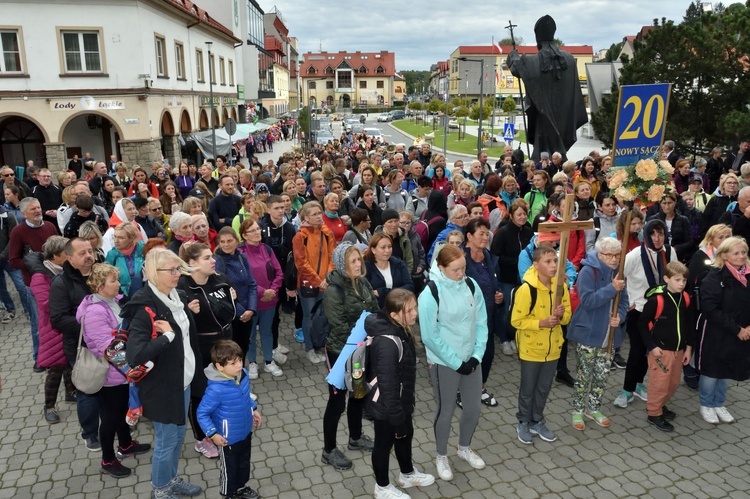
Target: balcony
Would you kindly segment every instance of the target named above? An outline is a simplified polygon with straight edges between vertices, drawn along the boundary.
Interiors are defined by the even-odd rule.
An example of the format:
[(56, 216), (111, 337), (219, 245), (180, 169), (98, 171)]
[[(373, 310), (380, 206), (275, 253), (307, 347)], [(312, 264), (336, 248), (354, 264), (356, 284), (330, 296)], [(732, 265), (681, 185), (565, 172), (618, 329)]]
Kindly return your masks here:
[(265, 50), (272, 52), (277, 52), (283, 54), (285, 53), (284, 49), (283, 44), (279, 39), (272, 35), (265, 35)]

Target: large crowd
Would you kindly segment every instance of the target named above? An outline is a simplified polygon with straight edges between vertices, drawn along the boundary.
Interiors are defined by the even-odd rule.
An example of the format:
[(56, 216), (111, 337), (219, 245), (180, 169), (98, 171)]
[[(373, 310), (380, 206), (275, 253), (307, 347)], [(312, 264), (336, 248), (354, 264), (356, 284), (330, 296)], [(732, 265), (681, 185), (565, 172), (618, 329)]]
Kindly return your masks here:
[[(101, 472), (121, 479), (132, 472), (121, 461), (129, 456), (152, 452), (152, 498), (198, 495), (202, 490), (179, 475), (178, 463), (189, 419), (196, 452), (221, 461), (221, 494), (228, 497), (259, 498), (250, 485), (251, 433), (263, 420), (250, 384), (262, 374), (283, 377), (292, 341), (299, 342), (307, 361), (335, 369), (347, 362), (355, 331), (368, 338), (364, 374), (369, 394), (355, 393), (331, 384), (324, 415), (322, 462), (343, 471), (353, 467), (335, 437), (345, 411), (349, 434), (346, 449), (371, 453), (376, 498), (409, 498), (401, 488), (432, 485), (436, 478), (415, 468), (411, 459), (416, 370), (420, 358), (428, 364), (434, 395), (435, 471), (441, 481), (454, 478), (448, 449), (455, 409), (461, 408), (456, 457), (481, 470), (486, 463), (471, 447), (482, 406), (499, 406), (488, 385), (496, 350), (519, 361), (517, 432), (520, 443), (557, 440), (543, 413), (553, 381), (573, 388), (570, 425), (583, 432), (588, 421), (605, 428), (612, 424), (601, 404), (610, 370), (624, 369), (624, 382), (612, 404), (625, 409), (637, 398), (646, 402), (646, 423), (670, 433), (677, 415), (666, 406), (682, 381), (698, 393), (700, 417), (713, 424), (735, 421), (725, 405), (728, 381), (750, 379), (750, 333), (748, 237), (750, 233), (750, 142), (744, 140), (726, 156), (720, 146), (708, 157), (683, 157), (668, 140), (662, 155), (673, 170), (673, 183), (659, 202), (639, 207), (617, 199), (608, 188), (613, 159), (594, 151), (577, 163), (552, 150), (535, 163), (509, 147), (493, 166), (482, 152), (469, 165), (457, 160), (452, 166), (429, 146), (388, 145), (364, 135), (346, 135), (306, 155), (296, 149), (262, 165), (254, 156), (244, 164), (220, 155), (199, 165), (188, 161), (140, 166), (75, 156), (61, 172), (35, 166), (0, 168), (0, 297), (3, 325), (14, 322), (21, 308), (29, 318), (34, 372), (45, 373), (43, 419), (52, 425), (61, 421), (56, 406), (61, 385), (65, 401), (75, 402), (85, 447), (101, 454)], [(538, 230), (541, 222), (560, 222), (571, 194), (577, 221), (593, 220), (593, 229), (571, 231), (566, 255), (558, 255), (561, 233)], [(77, 390), (72, 378), (84, 347), (106, 366), (95, 390)], [(139, 443), (130, 432), (142, 417), (154, 424), (154, 443)], [(126, 363), (113, 361), (113, 331), (126, 341)], [(401, 470), (395, 483), (389, 476), (389, 455), (393, 448)], [(294, 315), (295, 331), (282, 331), (281, 314)], [(363, 432), (362, 418), (374, 419), (374, 439)], [(567, 367), (569, 345), (575, 351), (576, 369)], [(627, 361), (619, 352), (625, 336), (630, 340)], [(7, 289), (9, 281), (19, 294), (19, 309)], [(565, 284), (557, 287), (558, 266), (565, 267)]]

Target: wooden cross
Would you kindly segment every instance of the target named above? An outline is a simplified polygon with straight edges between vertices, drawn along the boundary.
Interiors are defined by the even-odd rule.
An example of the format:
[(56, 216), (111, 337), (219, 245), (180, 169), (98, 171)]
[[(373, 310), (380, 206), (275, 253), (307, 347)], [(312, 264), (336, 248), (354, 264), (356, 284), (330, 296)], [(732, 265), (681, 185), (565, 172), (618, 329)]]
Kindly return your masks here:
[(556, 232), (561, 234), (558, 257), (558, 265), (556, 279), (556, 287), (554, 291), (553, 298), (554, 308), (560, 305), (564, 291), (563, 287), (566, 282), (566, 268), (570, 231), (593, 229), (594, 225), (593, 221), (572, 221), (572, 217), (575, 203), (575, 198), (574, 194), (566, 194), (562, 222), (547, 222), (539, 223), (538, 228), (539, 232)]

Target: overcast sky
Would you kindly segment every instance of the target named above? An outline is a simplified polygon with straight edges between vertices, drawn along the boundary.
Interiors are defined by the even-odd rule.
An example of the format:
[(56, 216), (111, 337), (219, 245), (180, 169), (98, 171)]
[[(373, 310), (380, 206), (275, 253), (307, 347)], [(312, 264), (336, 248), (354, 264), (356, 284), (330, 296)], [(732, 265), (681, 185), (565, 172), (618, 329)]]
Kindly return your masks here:
[(341, 50), (371, 52), (385, 50), (396, 53), (397, 70), (426, 70), (439, 60), (447, 60), (451, 52), (459, 45), (490, 44), (494, 35), (496, 41), (509, 35), (508, 20), (518, 25), (515, 35), (523, 37), (525, 44), (534, 44), (533, 26), (538, 18), (546, 14), (552, 15), (557, 25), (556, 37), (571, 45), (592, 45), (595, 52), (629, 35), (635, 35), (643, 25), (651, 25), (654, 19), (664, 17), (680, 22), (690, 0), (631, 0), (625, 1), (603, 0), (552, 0), (496, 1), (417, 0), (339, 1), (287, 0), (260, 0), (261, 8), (272, 11), (274, 1), (285, 20), (291, 36), (298, 37), (300, 44), (300, 53), (323, 50), (334, 52)]

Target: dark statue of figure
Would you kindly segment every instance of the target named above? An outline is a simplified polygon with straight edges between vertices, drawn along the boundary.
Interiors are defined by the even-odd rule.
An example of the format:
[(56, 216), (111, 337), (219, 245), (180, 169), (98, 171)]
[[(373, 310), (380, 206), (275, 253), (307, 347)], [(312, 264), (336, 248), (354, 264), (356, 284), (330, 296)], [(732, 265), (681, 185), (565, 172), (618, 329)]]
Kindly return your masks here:
[(537, 21), (534, 28), (538, 50), (537, 54), (520, 56), (516, 50), (511, 51), (507, 59), (507, 65), (513, 75), (522, 79), (526, 93), (524, 106), (528, 117), (527, 139), (534, 145), (532, 160), (539, 161), (541, 152), (558, 152), (564, 156), (577, 139), (576, 131), (588, 121), (586, 110), (580, 85), (576, 62), (572, 55), (560, 49), (554, 41), (556, 26), (554, 19), (548, 14)]

